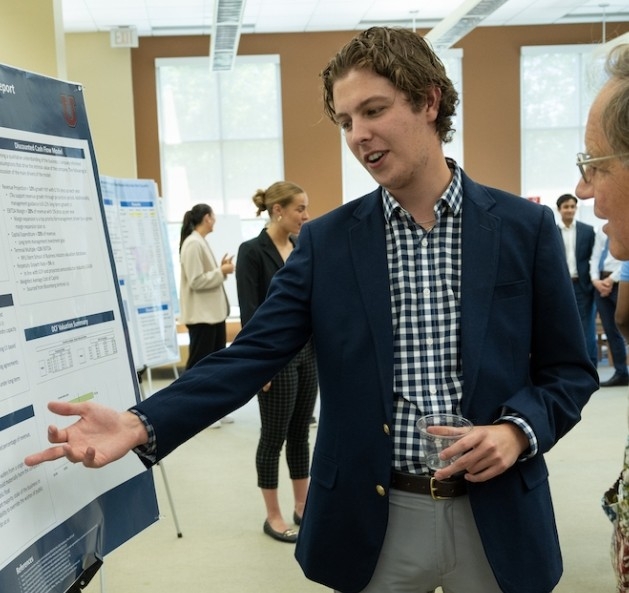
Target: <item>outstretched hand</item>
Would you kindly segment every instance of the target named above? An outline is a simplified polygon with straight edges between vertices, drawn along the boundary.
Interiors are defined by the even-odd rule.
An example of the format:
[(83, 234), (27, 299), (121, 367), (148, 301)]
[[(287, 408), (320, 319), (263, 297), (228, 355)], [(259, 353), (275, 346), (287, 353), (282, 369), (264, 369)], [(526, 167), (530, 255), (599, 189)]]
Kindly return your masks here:
[(64, 457), (73, 463), (81, 463), (87, 467), (95, 468), (102, 467), (122, 457), (135, 447), (147, 442), (148, 436), (143, 424), (137, 416), (130, 412), (120, 412), (93, 402), (72, 403), (53, 401), (48, 404), (48, 410), (62, 416), (80, 416), (79, 420), (63, 429), (53, 425), (48, 427), (48, 439), (54, 446), (26, 457), (24, 463), (28, 466), (32, 466)]

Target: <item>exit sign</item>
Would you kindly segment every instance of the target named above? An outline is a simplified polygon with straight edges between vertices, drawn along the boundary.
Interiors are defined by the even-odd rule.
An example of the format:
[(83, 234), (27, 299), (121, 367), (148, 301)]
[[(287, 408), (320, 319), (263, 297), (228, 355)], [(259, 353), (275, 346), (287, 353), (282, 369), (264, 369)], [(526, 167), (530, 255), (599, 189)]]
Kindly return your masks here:
[(110, 41), (111, 47), (131, 47), (135, 48), (139, 46), (137, 28), (135, 27), (117, 27), (110, 30)]

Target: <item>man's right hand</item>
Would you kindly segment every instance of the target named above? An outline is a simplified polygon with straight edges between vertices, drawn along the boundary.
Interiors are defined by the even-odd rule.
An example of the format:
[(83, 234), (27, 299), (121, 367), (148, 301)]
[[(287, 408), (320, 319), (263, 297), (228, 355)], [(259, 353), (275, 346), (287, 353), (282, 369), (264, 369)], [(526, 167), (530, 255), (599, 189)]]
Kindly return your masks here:
[(142, 421), (132, 412), (120, 412), (93, 402), (72, 403), (53, 401), (48, 404), (48, 410), (62, 416), (80, 416), (78, 421), (64, 429), (52, 425), (48, 428), (48, 439), (54, 446), (26, 457), (24, 463), (28, 466), (32, 466), (64, 457), (73, 463), (82, 463), (85, 467), (98, 468), (121, 458), (134, 448), (147, 442), (148, 436)]

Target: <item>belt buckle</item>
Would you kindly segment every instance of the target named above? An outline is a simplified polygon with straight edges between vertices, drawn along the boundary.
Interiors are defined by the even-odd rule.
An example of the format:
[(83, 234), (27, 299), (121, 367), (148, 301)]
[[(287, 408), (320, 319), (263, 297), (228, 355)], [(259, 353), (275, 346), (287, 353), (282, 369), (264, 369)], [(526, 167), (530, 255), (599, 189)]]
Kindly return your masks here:
[(430, 480), (430, 493), (433, 500), (445, 500), (451, 497), (437, 495), (436, 493), (437, 489), (437, 484), (438, 480), (435, 479), (437, 478), (431, 477)]

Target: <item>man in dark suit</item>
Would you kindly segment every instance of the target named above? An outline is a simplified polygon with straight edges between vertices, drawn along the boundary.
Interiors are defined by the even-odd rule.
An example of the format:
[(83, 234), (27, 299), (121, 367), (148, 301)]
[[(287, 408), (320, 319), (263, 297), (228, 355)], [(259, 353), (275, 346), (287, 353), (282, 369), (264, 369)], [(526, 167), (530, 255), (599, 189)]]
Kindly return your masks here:
[[(450, 138), (457, 94), (439, 59), (421, 37), (408, 30), (377, 27), (364, 31), (342, 48), (322, 73), (325, 111), (343, 130), (350, 149), (380, 186), (377, 190), (303, 226), (296, 250), (274, 278), (266, 300), (230, 347), (201, 361), (173, 384), (125, 413), (91, 404), (50, 403), (52, 412), (83, 417), (68, 429), (48, 431), (53, 447), (25, 459), (29, 465), (63, 456), (94, 468), (111, 462), (134, 448), (151, 465), (209, 424), (243, 404), (299, 351), (313, 335), (320, 378), (320, 421), (312, 462), (310, 487), (295, 554), (307, 577), (343, 593), (426, 592), (441, 586), (445, 593), (550, 593), (560, 578), (562, 566), (544, 454), (580, 420), (580, 411), (598, 385), (596, 372), (589, 360), (552, 210), (474, 182), (453, 161), (444, 159), (442, 143)], [(462, 414), (476, 426), (443, 454), (447, 458), (461, 456), (449, 466), (429, 475), (415, 423), (420, 416), (436, 411)]]
[(568, 269), (570, 275), (589, 354), (594, 366), (598, 365), (598, 353), (595, 322), (594, 291), (590, 276), (590, 260), (595, 241), (595, 232), (592, 226), (575, 220), (577, 205), (577, 198), (571, 194), (563, 194), (557, 199), (556, 206), (562, 222), (558, 225), (562, 235)]

